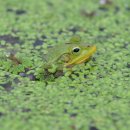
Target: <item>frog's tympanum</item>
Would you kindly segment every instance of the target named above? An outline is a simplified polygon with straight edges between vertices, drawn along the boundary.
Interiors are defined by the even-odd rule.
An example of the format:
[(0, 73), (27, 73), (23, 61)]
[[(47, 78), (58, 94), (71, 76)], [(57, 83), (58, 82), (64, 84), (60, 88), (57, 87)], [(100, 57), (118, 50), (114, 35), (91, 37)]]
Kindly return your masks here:
[(43, 72), (43, 80), (45, 77), (45, 80), (48, 76), (53, 75), (55, 78), (60, 76), (63, 75), (63, 69), (65, 68), (69, 70), (74, 66), (78, 64), (84, 63), (85, 62), (89, 60), (94, 52), (96, 51), (96, 46), (94, 45), (89, 45), (86, 43), (84, 43), (82, 42), (80, 37), (76, 35), (77, 36), (73, 36), (69, 41), (69, 42), (62, 44), (54, 46), (55, 47), (48, 48), (48, 53), (43, 57), (47, 60), (44, 61), (46, 61), (42, 68)]

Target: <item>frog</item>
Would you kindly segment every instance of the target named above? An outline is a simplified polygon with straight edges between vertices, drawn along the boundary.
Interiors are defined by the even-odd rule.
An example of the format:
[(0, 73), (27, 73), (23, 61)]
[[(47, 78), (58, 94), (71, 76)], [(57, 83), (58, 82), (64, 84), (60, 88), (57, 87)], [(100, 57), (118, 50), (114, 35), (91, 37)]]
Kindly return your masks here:
[[(70, 76), (72, 72), (72, 68), (76, 65), (84, 63), (90, 60), (92, 56), (96, 51), (96, 46), (94, 45), (87, 44), (86, 42), (84, 43), (79, 35), (74, 35), (66, 42), (65, 43), (56, 45), (53, 47), (48, 48), (47, 51), (48, 53), (44, 55), (44, 62), (42, 66), (40, 72), (39, 70), (40, 75), (41, 73), (40, 78), (47, 79), (53, 79), (62, 76), (66, 73), (67, 73), (68, 71)], [(65, 70), (67, 71), (64, 71)]]

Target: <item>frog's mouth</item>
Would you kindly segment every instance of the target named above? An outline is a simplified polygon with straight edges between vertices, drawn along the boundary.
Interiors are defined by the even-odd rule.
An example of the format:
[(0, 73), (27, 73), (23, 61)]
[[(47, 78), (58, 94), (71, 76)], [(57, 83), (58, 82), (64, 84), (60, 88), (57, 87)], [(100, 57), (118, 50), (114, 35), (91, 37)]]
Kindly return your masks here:
[(65, 66), (65, 67), (69, 67), (67, 68), (74, 66), (74, 65), (83, 63), (88, 60), (89, 60), (89, 59), (96, 50), (96, 46), (92, 46), (90, 50), (86, 53), (83, 55), (79, 57), (78, 57), (70, 62), (66, 63)]

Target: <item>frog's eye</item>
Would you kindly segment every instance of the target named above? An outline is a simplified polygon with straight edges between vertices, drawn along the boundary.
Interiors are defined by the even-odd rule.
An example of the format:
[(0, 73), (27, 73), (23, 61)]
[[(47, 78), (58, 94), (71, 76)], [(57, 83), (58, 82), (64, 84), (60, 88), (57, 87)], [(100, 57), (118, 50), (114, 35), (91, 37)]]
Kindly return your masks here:
[(78, 47), (74, 47), (73, 50), (74, 53), (76, 53), (80, 51), (80, 48)]

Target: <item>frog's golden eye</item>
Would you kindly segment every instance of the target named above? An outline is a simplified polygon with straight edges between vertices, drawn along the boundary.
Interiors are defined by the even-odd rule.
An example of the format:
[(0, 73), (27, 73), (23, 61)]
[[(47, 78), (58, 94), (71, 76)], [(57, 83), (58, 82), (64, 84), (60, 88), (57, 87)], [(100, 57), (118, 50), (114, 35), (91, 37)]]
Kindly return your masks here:
[(76, 53), (80, 51), (80, 48), (78, 47), (74, 47), (73, 50), (74, 53)]

